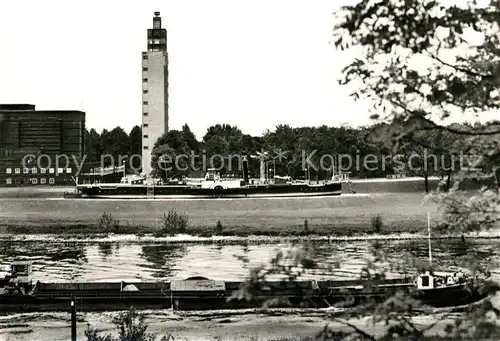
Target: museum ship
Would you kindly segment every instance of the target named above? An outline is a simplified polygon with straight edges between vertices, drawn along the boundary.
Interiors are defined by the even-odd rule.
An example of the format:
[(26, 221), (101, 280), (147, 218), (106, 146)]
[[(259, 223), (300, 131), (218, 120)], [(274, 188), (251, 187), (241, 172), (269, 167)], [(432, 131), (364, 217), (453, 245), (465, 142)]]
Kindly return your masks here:
[(243, 160), (243, 179), (222, 178), (215, 169), (208, 169), (203, 179), (187, 179), (162, 183), (136, 175), (124, 176), (119, 183), (107, 183), (77, 184), (75, 194), (67, 194), (66, 197), (97, 198), (115, 198), (126, 199), (149, 198), (246, 198), (289, 197), (333, 196), (342, 194), (342, 183), (350, 183), (348, 174), (334, 174), (330, 180), (319, 182), (293, 180), (288, 176), (275, 176), (271, 179), (266, 177), (261, 165), (261, 179), (249, 179), (247, 161)]

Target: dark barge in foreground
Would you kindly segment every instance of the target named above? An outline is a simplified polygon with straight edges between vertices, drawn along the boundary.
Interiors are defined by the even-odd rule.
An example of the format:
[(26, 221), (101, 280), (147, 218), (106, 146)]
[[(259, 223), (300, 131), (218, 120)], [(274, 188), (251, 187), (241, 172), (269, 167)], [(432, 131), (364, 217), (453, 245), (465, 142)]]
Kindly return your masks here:
[(209, 310), (258, 308), (271, 299), (274, 307), (326, 308), (347, 301), (351, 305), (358, 305), (369, 299), (376, 301), (384, 300), (398, 291), (402, 291), (426, 305), (437, 307), (454, 306), (468, 304), (479, 300), (485, 296), (476, 282), (459, 273), (446, 276), (428, 273), (423, 273), (414, 278), (387, 279), (367, 282), (360, 280), (336, 281), (322, 281), (268, 282), (249, 289), (252, 294), (250, 299), (229, 299), (245, 283), (211, 280), (201, 277), (153, 283), (144, 282), (128, 283), (121, 282), (111, 283), (46, 283), (38, 282), (31, 284), (31, 262), (17, 262), (13, 264), (11, 274), (0, 282), (0, 311), (50, 311), (67, 310), (73, 296), (80, 311), (124, 310), (132, 306), (139, 309)]

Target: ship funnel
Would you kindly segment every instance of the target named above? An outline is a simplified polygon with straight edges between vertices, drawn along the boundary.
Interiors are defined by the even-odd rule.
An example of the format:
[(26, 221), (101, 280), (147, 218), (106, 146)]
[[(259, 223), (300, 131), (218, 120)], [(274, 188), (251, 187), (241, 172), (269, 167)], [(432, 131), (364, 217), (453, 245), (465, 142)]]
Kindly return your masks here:
[(266, 175), (265, 164), (265, 160), (262, 158), (260, 161), (260, 179), (263, 183), (266, 179)]
[(247, 156), (244, 156), (242, 161), (243, 175), (244, 180), (245, 184), (248, 184), (249, 182), (248, 165), (248, 161)]

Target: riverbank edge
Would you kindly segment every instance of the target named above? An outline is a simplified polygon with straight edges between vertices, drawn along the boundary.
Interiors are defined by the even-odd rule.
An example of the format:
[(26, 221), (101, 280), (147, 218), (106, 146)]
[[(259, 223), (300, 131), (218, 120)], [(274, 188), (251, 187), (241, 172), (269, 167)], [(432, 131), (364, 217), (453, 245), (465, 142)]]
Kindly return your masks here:
[(348, 221), (336, 224), (311, 224), (306, 218), (303, 224), (283, 225), (224, 225), (218, 221), (210, 225), (197, 225), (176, 223), (171, 226), (164, 226), (160, 223), (156, 226), (139, 225), (128, 222), (118, 222), (116, 226), (111, 220), (115, 219), (110, 215), (108, 225), (86, 222), (62, 223), (58, 221), (23, 221), (7, 224), (0, 224), (0, 235), (48, 235), (71, 236), (84, 236), (109, 234), (118, 235), (135, 235), (140, 236), (153, 235), (157, 237), (170, 237), (181, 234), (190, 236), (210, 238), (214, 236), (247, 238), (252, 236), (281, 238), (286, 237), (302, 238), (311, 236), (330, 237), (354, 237), (358, 236), (400, 234), (408, 233), (413, 234), (420, 234), (424, 226), (418, 226), (419, 220), (415, 218), (402, 219), (393, 221), (389, 224), (383, 225), (376, 230), (370, 221)]
[[(178, 234), (173, 236), (161, 237), (156, 237), (153, 235), (137, 235), (133, 234), (125, 235), (105, 234), (83, 235), (35, 234), (21, 235), (14, 235), (0, 234), (0, 241), (20, 242), (53, 241), (80, 243), (161, 243), (184, 244), (273, 244), (307, 242), (345, 242), (376, 241), (400, 241), (425, 240), (429, 239), (428, 235), (407, 233), (378, 235), (377, 234), (350, 236), (320, 236), (316, 235), (279, 237), (275, 236), (266, 236), (250, 235), (245, 237), (233, 236), (219, 236), (203, 237), (186, 234)], [(492, 239), (500, 239), (500, 230), (475, 233), (434, 235), (429, 238), (432, 240), (453, 240), (462, 239), (469, 240)]]

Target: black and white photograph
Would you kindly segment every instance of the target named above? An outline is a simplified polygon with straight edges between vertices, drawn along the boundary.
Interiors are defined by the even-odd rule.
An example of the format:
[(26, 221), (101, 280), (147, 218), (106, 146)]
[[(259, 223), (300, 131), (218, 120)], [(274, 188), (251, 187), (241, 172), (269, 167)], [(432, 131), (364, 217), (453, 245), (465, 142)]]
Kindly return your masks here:
[(500, 0), (192, 0), (98, 1), (26, 0), (0, 3), (0, 341), (500, 341)]

